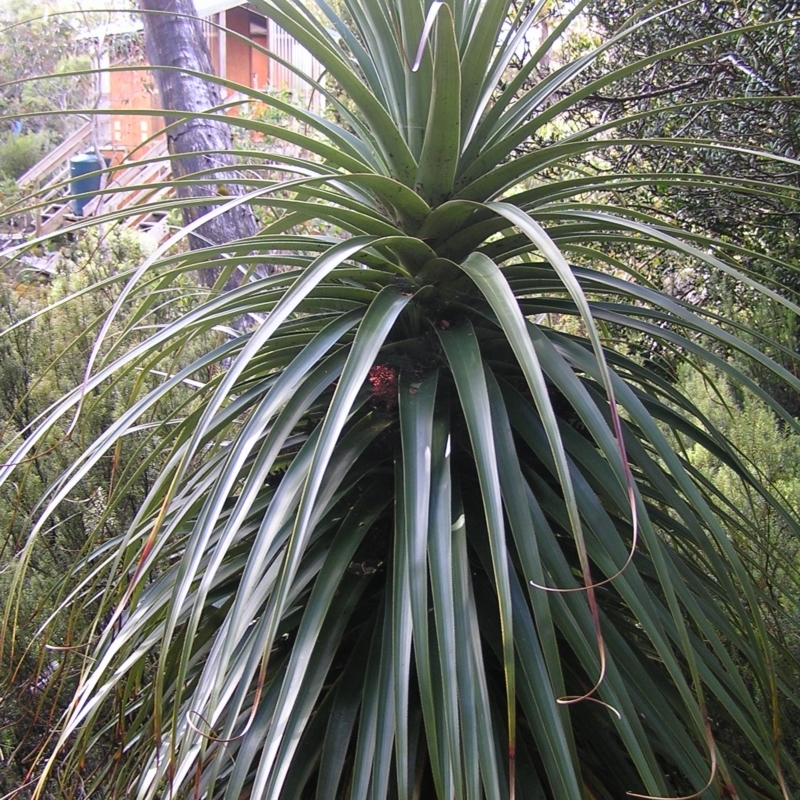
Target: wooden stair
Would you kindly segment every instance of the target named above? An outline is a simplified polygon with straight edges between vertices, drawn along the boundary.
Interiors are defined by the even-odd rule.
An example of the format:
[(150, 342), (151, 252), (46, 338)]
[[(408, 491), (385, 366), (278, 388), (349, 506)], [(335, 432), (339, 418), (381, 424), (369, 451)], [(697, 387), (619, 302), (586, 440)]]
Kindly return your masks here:
[[(137, 229), (156, 237), (159, 242), (166, 236), (167, 211), (145, 209), (137, 213), (137, 209), (144, 205), (156, 203), (171, 194), (172, 187), (164, 184), (170, 179), (171, 169), (166, 142), (162, 139), (153, 144), (144, 152), (141, 160), (125, 162), (115, 167), (101, 193), (91, 200), (84, 209), (84, 216), (107, 214), (118, 215), (120, 227)], [(123, 216), (124, 211), (132, 212)]]
[[(138, 160), (123, 161), (108, 171), (101, 191), (84, 207), (83, 217), (110, 214), (116, 216), (121, 227), (138, 229), (161, 240), (166, 236), (167, 211), (136, 210), (142, 206), (166, 198), (173, 190), (164, 184), (169, 178), (171, 171), (165, 140), (160, 139), (145, 149), (137, 149)], [(17, 180), (17, 187), (28, 192), (36, 206), (33, 212), (22, 215), (15, 221), (28, 235), (45, 236), (77, 220), (70, 203), (70, 159), (86, 150), (91, 140), (91, 123), (86, 123)]]
[(29, 191), (32, 197), (37, 203), (32, 222), (36, 236), (48, 235), (66, 223), (71, 211), (68, 198), (68, 185), (70, 174), (70, 158), (85, 150), (90, 141), (92, 129), (90, 123), (86, 123), (72, 134), (20, 177), (16, 181), (18, 188)]

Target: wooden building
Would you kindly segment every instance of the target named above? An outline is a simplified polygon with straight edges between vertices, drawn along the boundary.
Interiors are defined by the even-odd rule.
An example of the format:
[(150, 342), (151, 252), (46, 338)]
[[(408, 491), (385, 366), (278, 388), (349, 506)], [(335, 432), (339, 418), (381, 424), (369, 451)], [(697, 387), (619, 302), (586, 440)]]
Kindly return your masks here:
[[(291, 36), (249, 4), (236, 0), (194, 0), (198, 14), (204, 21), (204, 28), (216, 74), (247, 88), (289, 93), (297, 101), (319, 113), (324, 109), (324, 97), (290, 69), (270, 56), (270, 52), (317, 80), (323, 74), (322, 66)], [(163, 125), (160, 115), (152, 113), (159, 108), (157, 89), (152, 76), (147, 70), (140, 23), (134, 19), (130, 23), (110, 25), (94, 34), (101, 39), (102, 65), (114, 68), (102, 75), (100, 106), (111, 112), (105, 119), (103, 138), (117, 151), (128, 153), (153, 137)], [(223, 88), (223, 101), (236, 100), (236, 95)], [(116, 108), (124, 113), (113, 113)]]

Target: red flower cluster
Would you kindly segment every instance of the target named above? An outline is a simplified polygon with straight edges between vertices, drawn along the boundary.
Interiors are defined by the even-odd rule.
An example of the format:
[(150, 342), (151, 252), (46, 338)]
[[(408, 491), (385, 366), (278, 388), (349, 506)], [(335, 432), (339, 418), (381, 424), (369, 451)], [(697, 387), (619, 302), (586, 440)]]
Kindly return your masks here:
[(368, 376), (368, 380), (373, 389), (373, 398), (381, 402), (385, 403), (388, 408), (394, 407), (397, 403), (398, 383), (398, 376), (397, 371), (390, 367), (382, 365), (374, 365), (370, 370)]

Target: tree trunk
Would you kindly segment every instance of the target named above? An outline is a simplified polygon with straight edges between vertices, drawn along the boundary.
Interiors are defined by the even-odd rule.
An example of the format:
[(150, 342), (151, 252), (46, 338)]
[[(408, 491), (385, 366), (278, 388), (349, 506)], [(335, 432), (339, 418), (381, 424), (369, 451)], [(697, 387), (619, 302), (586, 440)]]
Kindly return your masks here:
[[(213, 70), (209, 50), (192, 0), (138, 0), (142, 12), (172, 12), (164, 14), (143, 13), (146, 52), (155, 77), (163, 109), (178, 112), (175, 116), (165, 116), (166, 124), (179, 123), (168, 130), (168, 149), (173, 156), (172, 165), (179, 198), (215, 197), (221, 193), (227, 196), (241, 196), (245, 191), (237, 184), (235, 171), (230, 169), (236, 163), (229, 153), (232, 146), (231, 127), (224, 122), (200, 118), (187, 118), (182, 112), (201, 112), (220, 106), (221, 98), (218, 86), (197, 76), (173, 69), (161, 70), (156, 67), (162, 66), (211, 74)], [(257, 222), (249, 205), (242, 205), (202, 224), (190, 238), (190, 246), (194, 249), (210, 245), (219, 245), (252, 236), (257, 232)], [(182, 209), (184, 222), (188, 224), (217, 206), (211, 204), (190, 206)], [(215, 183), (199, 185), (182, 185), (179, 179), (218, 168), (224, 168), (209, 174)], [(202, 270), (205, 285), (213, 284), (217, 275), (216, 269)], [(225, 287), (229, 288), (240, 283), (234, 276)]]

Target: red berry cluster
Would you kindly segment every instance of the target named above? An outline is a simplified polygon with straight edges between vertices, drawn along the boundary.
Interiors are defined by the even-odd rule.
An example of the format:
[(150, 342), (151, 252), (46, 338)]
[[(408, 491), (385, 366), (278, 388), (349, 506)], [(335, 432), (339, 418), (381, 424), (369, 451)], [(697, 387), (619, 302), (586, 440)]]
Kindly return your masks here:
[(389, 408), (393, 407), (397, 404), (398, 382), (398, 376), (397, 371), (390, 367), (383, 365), (374, 365), (370, 370), (368, 376), (368, 380), (373, 389), (373, 398), (383, 403)]

